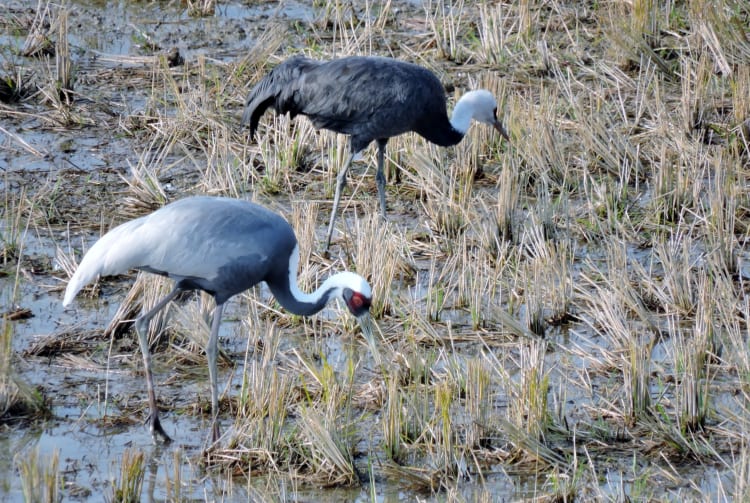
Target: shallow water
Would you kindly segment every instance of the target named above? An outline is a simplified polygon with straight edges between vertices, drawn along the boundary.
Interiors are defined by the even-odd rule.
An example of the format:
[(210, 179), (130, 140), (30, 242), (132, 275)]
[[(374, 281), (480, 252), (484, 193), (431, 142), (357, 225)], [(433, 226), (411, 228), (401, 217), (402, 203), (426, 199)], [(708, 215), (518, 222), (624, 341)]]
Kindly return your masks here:
[[(200, 462), (209, 426), (204, 415), (187, 409), (208, 403), (207, 371), (203, 362), (175, 370), (158, 357), (155, 365), (158, 397), (168, 404), (161, 421), (175, 443), (155, 446), (142, 422), (146, 413), (145, 386), (132, 333), (116, 344), (131, 344), (130, 350), (109, 355), (109, 339), (97, 340), (87, 358), (26, 356), (24, 352), (45, 337), (74, 329), (101, 331), (110, 322), (133, 279), (105, 283), (103, 294), (96, 301), (81, 296), (68, 310), (61, 307), (62, 281), (48, 271), (60, 269), (54, 258), (57, 247), (85, 249), (95, 238), (97, 231), (72, 229), (52, 232), (31, 227), (13, 231), (6, 215), (1, 234), (18, 236), (23, 269), (0, 277), (0, 304), (3, 313), (16, 306), (31, 310), (33, 317), (11, 323), (15, 372), (50, 400), (52, 418), (39, 424), (9, 423), (0, 434), (0, 500), (23, 501), (17, 461), (37, 448), (42, 459), (58, 450), (66, 500), (104, 501), (112, 494), (112, 482), (118, 478), (123, 451), (130, 448), (145, 452), (147, 464), (142, 500), (170, 500), (176, 458), (181, 480), (180, 492), (182, 500), (245, 501), (258, 494), (274, 494), (281, 500), (369, 501), (368, 444), (382, 440), (382, 427), (372, 418), (362, 420), (356, 463), (365, 481), (361, 487), (320, 490), (264, 477), (234, 478), (204, 470)], [(192, 64), (204, 58), (218, 64), (240, 58), (265, 24), (279, 19), (308, 25), (317, 13), (307, 2), (230, 2), (217, 5), (214, 17), (190, 17), (181, 3), (118, 1), (114, 2), (74, 1), (70, 10), (70, 41), (73, 60), (84, 81), (75, 90), (81, 93), (79, 104), (91, 107), (90, 116), (130, 115), (147, 107), (152, 92), (147, 77), (126, 88), (116, 85), (129, 68), (148, 68), (143, 59), (176, 48)], [(59, 182), (62, 190), (80, 190), (73, 180), (93, 181), (85, 189), (105, 194), (122, 188), (121, 176), (126, 176), (144, 145), (116, 128), (110, 130), (85, 124), (63, 126), (41, 119), (47, 108), (21, 103), (13, 108), (13, 120), (0, 124), (9, 134), (0, 133), (0, 187), (13, 196)], [(564, 416), (572, 425), (596, 415), (606, 391), (619, 383), (603, 373), (586, 382), (593, 358), (612, 347), (583, 323), (550, 329), (544, 363), (551, 372), (551, 399), (559, 400)], [(606, 473), (589, 473), (586, 462), (581, 462), (581, 476), (615, 501), (636, 493), (650, 474), (662, 486), (662, 494), (716, 495), (718, 500), (732, 484), (733, 467), (689, 465), (673, 467), (671, 472), (635, 451), (624, 438), (616, 450), (591, 451), (591, 459), (608, 461)], [(353, 365), (358, 382), (378, 374), (362, 343), (344, 330), (317, 329), (315, 337), (302, 337), (295, 326), (282, 328), (282, 347), (289, 361), (299, 349), (303, 361), (325, 360), (340, 375)], [(485, 471), (485, 480), (461, 480), (457, 495), (470, 502), (490, 495), (497, 500), (514, 500), (536, 496), (546, 474), (509, 473), (510, 468), (499, 465)], [(222, 323), (221, 344), (235, 359), (235, 369), (222, 368), (221, 375), (231, 397), (238, 396), (244, 370), (243, 363), (253, 328), (248, 315), (250, 301), (243, 297), (232, 302)], [(671, 398), (658, 378), (674, 354), (673, 340), (659, 340), (653, 352), (652, 396)], [(446, 497), (413, 492), (388, 481), (376, 480), (376, 501), (442, 500)], [(429, 265), (400, 294), (409, 309), (427, 309), (425, 300), (430, 289)], [(468, 310), (447, 305), (437, 316), (442, 327), (468, 332), (473, 322)], [(715, 409), (735, 412), (745, 407), (730, 384), (713, 398)], [(22, 34), (4, 33), (0, 35), (1, 54), (13, 54), (24, 43)], [(478, 343), (456, 347), (457, 361), (480, 354), (485, 349)], [(596, 245), (576, 251), (590, 263), (606, 262)], [(395, 2), (413, 17), (423, 16), (424, 7), (420, 1)], [(37, 2), (10, 3), (14, 15), (32, 15)], [(494, 412), (505, 412), (509, 397), (497, 390), (491, 397)], [(514, 353), (504, 360), (511, 383), (520, 380)], [(750, 278), (750, 251), (742, 250), (740, 277)], [(97, 208), (102, 229), (110, 227), (112, 207)], [(626, 250), (629, 259), (648, 264), (648, 257), (634, 245)], [(324, 320), (340, 319), (342, 311), (332, 308), (317, 316)], [(571, 385), (570, 368), (580, 372), (580, 385)], [(444, 373), (452, 369), (442, 360), (431, 370)], [(33, 266), (36, 260), (50, 264), (38, 273)], [(223, 431), (232, 432), (227, 413), (222, 422)], [(66, 216), (51, 215), (55, 229)], [(441, 347), (427, 350), (431, 357), (445, 350)], [(528, 306), (521, 305), (517, 310), (521, 318)], [(418, 228), (420, 222), (402, 222)], [(259, 356), (250, 350), (249, 360)]]

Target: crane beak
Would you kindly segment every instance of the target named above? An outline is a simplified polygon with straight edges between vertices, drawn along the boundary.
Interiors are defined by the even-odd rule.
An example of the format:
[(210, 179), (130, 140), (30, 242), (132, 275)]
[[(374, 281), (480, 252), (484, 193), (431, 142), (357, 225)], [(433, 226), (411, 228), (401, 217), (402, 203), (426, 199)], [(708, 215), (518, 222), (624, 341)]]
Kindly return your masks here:
[(364, 313), (357, 317), (361, 330), (369, 346), (375, 361), (379, 367), (382, 363), (382, 359), (374, 337), (374, 329), (375, 323), (372, 319), (369, 311), (365, 311)]
[(497, 118), (493, 124), (493, 127), (504, 137), (506, 141), (510, 141), (509, 135), (508, 134), (503, 126), (501, 121), (499, 120)]

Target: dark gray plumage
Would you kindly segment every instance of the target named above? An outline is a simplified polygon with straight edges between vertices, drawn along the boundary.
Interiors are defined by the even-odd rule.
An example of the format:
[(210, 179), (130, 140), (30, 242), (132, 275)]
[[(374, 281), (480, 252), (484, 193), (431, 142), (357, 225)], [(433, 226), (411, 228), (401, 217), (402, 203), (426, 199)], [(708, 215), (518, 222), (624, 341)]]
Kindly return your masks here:
[(160, 424), (150, 365), (147, 331), (151, 318), (182, 291), (199, 289), (213, 295), (216, 301), (210, 337), (206, 348), (211, 389), (213, 440), (219, 437), (216, 357), (219, 327), (224, 303), (231, 297), (263, 281), (285, 309), (297, 315), (311, 315), (319, 311), (332, 299), (340, 298), (360, 323), (370, 346), (374, 350), (369, 313), (371, 289), (365, 278), (350, 272), (343, 272), (330, 276), (314, 293), (302, 293), (297, 286), (299, 251), (297, 240), (291, 227), (283, 217), (257, 204), (235, 199), (212, 197), (189, 197), (170, 204), (146, 216), (124, 223), (105, 234), (85, 255), (67, 286), (63, 303), (68, 306), (82, 287), (99, 276), (120, 274), (134, 268), (170, 277), (176, 281), (173, 290), (149, 311), (138, 318), (135, 323), (143, 356), (149, 397), (151, 433), (155, 441), (157, 433), (166, 441), (171, 440)]
[(337, 177), (337, 184), (325, 248), (329, 246), (341, 192), (346, 182), (346, 174), (354, 156), (375, 140), (378, 145), (378, 164), (376, 177), (382, 214), (385, 218), (385, 180), (383, 169), (386, 144), (389, 138), (410, 131), (416, 132), (432, 143), (442, 146), (456, 145), (464, 136), (472, 119), (492, 125), (508, 140), (508, 136), (496, 115), (496, 102), (492, 94), (484, 90), (470, 91), (457, 102), (451, 119), (447, 116), (445, 91), (438, 78), (430, 71), (420, 66), (388, 58), (352, 56), (325, 62), (299, 57), (288, 59), (270, 72), (248, 93), (242, 123), (250, 128), (251, 138), (255, 135), (261, 116), (271, 106), (278, 114), (289, 113), (292, 118), (299, 114), (307, 116), (315, 127), (350, 135), (350, 157)]

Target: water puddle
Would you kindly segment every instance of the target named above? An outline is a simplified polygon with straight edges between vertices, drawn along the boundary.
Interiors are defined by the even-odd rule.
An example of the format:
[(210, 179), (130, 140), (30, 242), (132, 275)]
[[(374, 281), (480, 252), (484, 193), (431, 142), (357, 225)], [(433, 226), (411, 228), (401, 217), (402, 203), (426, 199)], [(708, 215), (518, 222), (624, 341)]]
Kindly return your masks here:
[[(155, 356), (157, 394), (167, 405), (161, 421), (175, 443), (154, 446), (143, 421), (147, 402), (137, 343), (131, 331), (113, 338), (103, 336), (134, 278), (105, 281), (97, 298), (80, 297), (67, 309), (61, 305), (63, 283), (56, 248), (84, 249), (114, 221), (120, 221), (128, 210), (117, 203), (127, 191), (124, 180), (135, 165), (168, 165), (167, 190), (197, 186), (195, 171), (207, 170), (204, 152), (188, 141), (163, 154), (117, 121), (153, 120), (159, 113), (175, 114), (170, 98), (154, 97), (152, 80), (163, 56), (176, 49), (192, 70), (207, 62), (221, 66), (244, 56), (268, 25), (280, 23), (291, 31), (320, 30), (321, 2), (283, 1), (220, 1), (211, 17), (190, 16), (184, 2), (98, 1), (77, 0), (69, 4), (69, 40), (76, 79), (76, 110), (86, 109), (63, 125), (42, 89), (36, 98), (8, 106), (8, 120), (0, 124), (0, 186), (7, 200), (0, 221), (0, 244), (9, 249), (19, 245), (20, 266), (0, 270), (0, 312), (25, 311), (25, 317), (9, 323), (15, 373), (49, 400), (52, 417), (38, 424), (8, 423), (0, 436), (0, 500), (23, 501), (18, 461), (36, 451), (43, 460), (58, 452), (66, 497), (88, 502), (110, 499), (125, 450), (143, 451), (146, 460), (143, 500), (174, 500), (177, 482), (180, 500), (248, 501), (270, 488), (284, 500), (371, 501), (368, 473), (381, 473), (383, 453), (369, 456), (372, 445), (383, 443), (382, 403), (372, 398), (358, 425), (355, 460), (364, 484), (353, 488), (321, 489), (271, 476), (234, 477), (204, 469), (202, 456), (209, 428), (205, 411), (209, 393), (205, 357), (201, 354), (188, 363)], [(485, 399), (496, 416), (507, 417), (512, 389), (528, 377), (520, 371), (521, 352), (534, 344), (506, 333), (499, 311), (509, 299), (489, 299), (479, 320), (455, 291), (440, 291), (448, 282), (426, 254), (415, 259), (407, 279), (389, 285), (399, 309), (431, 322), (429, 327), (403, 326), (391, 318), (384, 334), (394, 340), (406, 332), (423, 351), (417, 356), (427, 362), (425, 381), (442, 378), (477, 361), (501, 362), (505, 389), (489, 386)], [(539, 364), (548, 374), (550, 409), (571, 427), (593, 430), (592, 417), (606, 426), (619, 420), (599, 416), (599, 411), (613, 408), (601, 401), (613, 395), (625, 402), (621, 375), (600, 363), (608, 357), (628, 358), (596, 320), (549, 326)], [(314, 321), (280, 320), (279, 357), (271, 362), (291, 376), (310, 370), (353, 376), (353, 388), (383, 381), (364, 344), (340, 325), (354, 323), (334, 307), (321, 312)], [(733, 471), (726, 467), (676, 466), (667, 474), (659, 456), (644, 457), (624, 438), (615, 442), (619, 450), (577, 452), (608, 463), (605, 473), (589, 473), (585, 462), (578, 461), (587, 484), (615, 500), (637, 497), (650, 473), (669, 490), (719, 494), (732, 484)], [(250, 368), (265, 356), (256, 327), (275, 317), (267, 288), (259, 287), (249, 296), (238, 296), (227, 305), (219, 339), (234, 365), (220, 368), (222, 391), (234, 405)], [(466, 501), (494, 498), (508, 500), (537, 497), (552, 470), (508, 472), (509, 466), (493, 459), (479, 481), (468, 468), (455, 493)], [(630, 326), (654, 338), (648, 385), (651, 397), (672, 404), (678, 388), (664, 369), (676, 366), (680, 349), (675, 340), (657, 334), (668, 322), (655, 315), (654, 327)], [(11, 68), (16, 60), (40, 75), (52, 74), (55, 61), (19, 57), (26, 36), (24, 21), (19, 28), (0, 32), (0, 55)], [(397, 1), (393, 12), (407, 11), (396, 35), (377, 38), (396, 47), (407, 34), (424, 43), (425, 13), (435, 2)], [(586, 242), (577, 247), (573, 274), (580, 277), (583, 268), (607, 276), (606, 245)], [(711, 408), (737, 418), (746, 407), (733, 384), (715, 379)], [(376, 501), (410, 501), (418, 497), (440, 499), (393, 482), (376, 479)], [(99, 205), (65, 208), (63, 215), (55, 213), (54, 197), (61, 193), (85, 201), (98, 198)], [(654, 252), (629, 243), (623, 253), (629, 263), (651, 266)], [(54, 338), (81, 345), (82, 350), (51, 353), (31, 351)], [(31, 20), (38, 3), (21, 1), (7, 7), (14, 18)], [(740, 279), (750, 279), (750, 251), (738, 250)], [(430, 233), (421, 217), (397, 222), (412, 232)], [(451, 419), (468, 430), (472, 420), (463, 408)], [(514, 318), (525, 320), (530, 305), (514, 304)], [(74, 228), (75, 214), (90, 213), (86, 228)], [(223, 413), (222, 430), (231, 432), (230, 413)], [(699, 261), (706, 250), (691, 249), (691, 261)], [(492, 446), (510, 460), (507, 443)], [(179, 308), (188, 313), (197, 299), (191, 297)], [(139, 75), (126, 86), (120, 84), (132, 72)], [(487, 344), (483, 334), (494, 329), (494, 340)], [(465, 469), (473, 460), (458, 460), (455, 465)], [(189, 92), (177, 81), (174, 94)], [(455, 401), (464, 404), (466, 391), (462, 389)], [(47, 222), (41, 229), (24, 222)], [(563, 434), (566, 452), (574, 452)], [(68, 340), (59, 334), (79, 334)]]

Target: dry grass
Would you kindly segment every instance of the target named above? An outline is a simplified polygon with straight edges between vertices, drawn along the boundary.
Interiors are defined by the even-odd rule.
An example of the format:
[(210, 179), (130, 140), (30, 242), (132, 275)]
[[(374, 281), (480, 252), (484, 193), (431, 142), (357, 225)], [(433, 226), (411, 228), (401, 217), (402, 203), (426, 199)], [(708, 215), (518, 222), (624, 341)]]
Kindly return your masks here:
[(55, 450), (51, 456), (40, 458), (38, 449), (34, 449), (27, 453), (18, 453), (14, 459), (22, 482), (24, 500), (29, 501), (51, 503), (60, 501), (62, 497), (63, 476), (59, 468), (59, 451)]
[(10, 320), (3, 316), (0, 326), (0, 371), (0, 422), (12, 422), (18, 420), (31, 420), (44, 417), (49, 411), (40, 392), (32, 388), (18, 373), (13, 364), (12, 340), (13, 332)]
[[(301, 248), (300, 285), (308, 292), (333, 270), (348, 268), (368, 277), (374, 289), (373, 313), (381, 326), (383, 361), (375, 366), (355, 338), (353, 320), (330, 315), (307, 320), (288, 316), (259, 290), (241, 296), (230, 314), (240, 321), (232, 334), (248, 334), (243, 361), (228, 353), (242, 373), (240, 388), (226, 385), (222, 419), (233, 418), (233, 430), (207, 452), (209, 464), (256, 483), (283, 499), (287, 486), (355, 486), (366, 480), (398, 483), (409, 496), (443, 492), (442, 498), (460, 501), (470, 486), (491, 494), (499, 471), (508, 472), (520, 498), (561, 501), (577, 499), (699, 499), (707, 486), (717, 490), (711, 497), (747, 499), (750, 361), (748, 241), (750, 237), (749, 92), (747, 6), (740, 1), (704, 2), (426, 2), (423, 8), (330, 0), (315, 3), (310, 26), (279, 21), (254, 34), (251, 49), (229, 62), (199, 56), (173, 68), (161, 57), (127, 61), (134, 69), (102, 71), (87, 77), (118, 90), (117, 77), (146, 92), (142, 109), (120, 109), (115, 118), (104, 118), (79, 101), (89, 81), (64, 65), (64, 15), (41, 3), (27, 38), (29, 55), (57, 45), (61, 63), (42, 62), (36, 77), (43, 96), (21, 98), (42, 123), (70, 130), (73, 124), (110, 125), (135, 145), (103, 197), (94, 195), (99, 178), (67, 194), (54, 181), (21, 190), (6, 177), (2, 219), (3, 265), (19, 283), (30, 263), (23, 250), (26, 230), (54, 238), (71, 221), (58, 263), (68, 272), (81, 245), (90, 236), (186, 194), (208, 193), (253, 199), (281, 211), (296, 229)], [(479, 85), (493, 90), (513, 141), (475, 124), (461, 145), (443, 150), (411, 134), (390, 140), (387, 155), (389, 221), (379, 219), (372, 171), (374, 148), (353, 166), (331, 260), (317, 253), (329, 214), (333, 182), (348, 154), (346, 137), (316, 130), (305, 118), (264, 116), (253, 144), (235, 127), (246, 92), (267, 70), (302, 47), (308, 55), (323, 58), (353, 54), (392, 55), (431, 67), (448, 87), (449, 107), (465, 89)], [(153, 321), (151, 339), (167, 361), (201, 366), (209, 303), (192, 301)], [(158, 280), (139, 278), (107, 332), (123, 327), (167, 288)], [(8, 143), (26, 156), (40, 151), (20, 130), (12, 130)], [(187, 2), (191, 16), (210, 16), (215, 2)], [(72, 103), (50, 94), (55, 85), (71, 90)], [(0, 116), (17, 121), (20, 111), (1, 105)], [(89, 216), (72, 209), (83, 201), (93, 205)], [(177, 470), (171, 479), (177, 488), (183, 475)]]
[(123, 453), (120, 468), (120, 477), (112, 482), (113, 487), (111, 498), (113, 502), (120, 503), (133, 503), (140, 501), (140, 497), (146, 468), (145, 461), (145, 455), (142, 451), (138, 450), (125, 449)]

